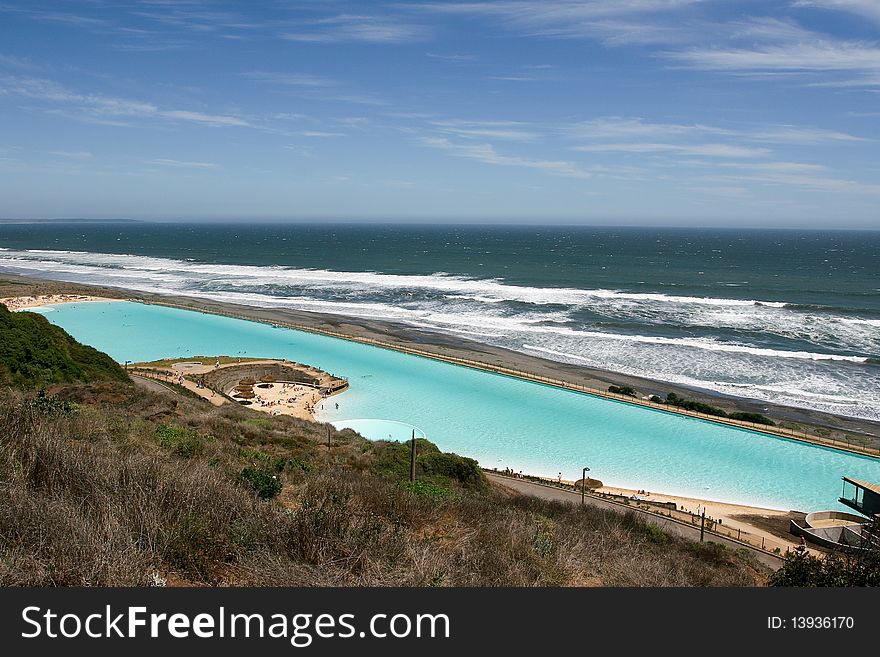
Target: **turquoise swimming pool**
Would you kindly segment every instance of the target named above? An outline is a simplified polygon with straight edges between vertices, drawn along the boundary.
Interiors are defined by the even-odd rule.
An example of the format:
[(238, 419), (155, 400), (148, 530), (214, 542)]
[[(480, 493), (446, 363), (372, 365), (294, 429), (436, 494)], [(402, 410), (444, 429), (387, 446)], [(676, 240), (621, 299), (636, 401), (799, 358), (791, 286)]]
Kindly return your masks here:
[(346, 428), (354, 430), (370, 440), (383, 440), (404, 441), (409, 440), (414, 436), (418, 438), (427, 438), (424, 431), (405, 422), (376, 418), (356, 418), (352, 419), (332, 421), (334, 428), (341, 430)]
[(417, 427), (442, 449), (473, 457), (485, 466), (576, 479), (585, 465), (594, 477), (612, 485), (785, 509), (809, 510), (844, 508), (836, 502), (843, 474), (869, 481), (880, 481), (880, 460), (855, 455), (496, 375), (338, 339), (219, 316), (128, 302), (67, 304), (45, 309), (47, 318), (82, 341), (110, 354), (119, 361), (220, 354), (282, 358), (305, 362), (349, 379), (351, 388), (319, 409), (319, 420), (333, 422), (370, 417)]

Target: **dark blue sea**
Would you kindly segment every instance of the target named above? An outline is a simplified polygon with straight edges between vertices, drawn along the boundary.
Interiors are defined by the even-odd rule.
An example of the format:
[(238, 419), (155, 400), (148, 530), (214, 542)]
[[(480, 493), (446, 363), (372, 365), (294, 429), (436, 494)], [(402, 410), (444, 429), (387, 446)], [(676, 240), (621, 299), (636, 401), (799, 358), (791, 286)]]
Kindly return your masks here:
[(539, 356), (785, 404), (880, 420), (880, 232), (842, 232), (644, 228), (256, 224), (129, 223), (0, 224), (0, 266), (35, 276), (276, 307), (282, 307), (388, 320), (458, 335)]

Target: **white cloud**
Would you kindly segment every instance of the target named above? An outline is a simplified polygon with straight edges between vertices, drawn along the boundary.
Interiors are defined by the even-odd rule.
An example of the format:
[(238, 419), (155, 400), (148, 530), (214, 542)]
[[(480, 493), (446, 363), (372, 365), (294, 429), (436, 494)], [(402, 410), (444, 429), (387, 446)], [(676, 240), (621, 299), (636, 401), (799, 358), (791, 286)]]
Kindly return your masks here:
[(696, 68), (727, 70), (748, 70), (752, 71), (771, 70), (847, 71), (864, 72), (880, 71), (880, 48), (871, 43), (819, 40), (810, 43), (759, 46), (754, 48), (728, 49), (720, 48), (698, 48), (668, 53), (669, 57), (683, 62)]
[(145, 164), (160, 166), (180, 168), (211, 169), (218, 168), (217, 164), (208, 162), (186, 161), (164, 158), (155, 158), (157, 159), (146, 160)]
[(457, 143), (442, 137), (424, 137), (419, 140), (423, 145), (443, 150), (457, 157), (462, 157), (493, 165), (520, 167), (540, 170), (551, 175), (576, 178), (589, 178), (593, 175), (572, 162), (537, 159), (520, 156), (511, 156), (498, 153), (492, 145), (487, 143)]
[(764, 148), (751, 148), (725, 144), (713, 143), (688, 145), (680, 144), (636, 142), (632, 143), (603, 143), (575, 147), (575, 150), (587, 152), (615, 152), (638, 153), (667, 153), (725, 158), (749, 158), (766, 156), (771, 152)]
[(444, 121), (434, 121), (430, 122), (438, 131), (466, 138), (499, 139), (524, 142), (533, 141), (539, 137), (539, 133), (528, 129), (522, 122), (508, 121), (481, 121), (448, 120)]
[(212, 114), (189, 110), (171, 109), (164, 109), (152, 103), (137, 100), (94, 94), (83, 94), (72, 91), (52, 81), (36, 78), (6, 76), (0, 78), (0, 94), (11, 94), (51, 103), (62, 104), (63, 108), (49, 108), (49, 110), (64, 116), (100, 122), (106, 121), (113, 125), (123, 125), (118, 119), (156, 119), (179, 122), (190, 122), (212, 127), (253, 127), (247, 120), (236, 116)]
[(649, 122), (640, 117), (625, 117), (611, 116), (597, 118), (572, 124), (566, 127), (565, 131), (573, 137), (582, 139), (629, 138), (649, 138), (692, 135), (697, 134), (731, 134), (726, 130), (698, 124), (674, 124)]
[(423, 26), (404, 22), (383, 16), (342, 14), (335, 16), (311, 21), (305, 25), (305, 29), (294, 32), (286, 32), (281, 35), (286, 40), (313, 43), (359, 42), (379, 44), (408, 43), (426, 38), (427, 32)]
[(93, 153), (86, 151), (60, 151), (56, 150), (54, 151), (49, 151), (49, 154), (72, 160), (84, 161), (93, 158)]
[(302, 131), (298, 133), (300, 136), (312, 138), (330, 138), (341, 137), (345, 136), (346, 133), (321, 131), (308, 130), (306, 131)]
[(413, 8), (444, 14), (486, 18), (497, 20), (501, 26), (522, 35), (555, 38), (598, 38), (610, 44), (661, 44), (675, 43), (687, 38), (689, 30), (678, 22), (672, 21), (662, 22), (657, 18), (699, 4), (703, 0), (555, 0), (517, 0), (501, 2), (439, 2), (408, 5)]
[(875, 0), (795, 0), (792, 6), (799, 7), (811, 7), (829, 10), (838, 10), (853, 13), (871, 20), (880, 23), (880, 4)]
[(252, 80), (274, 84), (282, 86), (317, 88), (323, 88), (332, 87), (337, 85), (336, 81), (326, 77), (309, 74), (295, 73), (294, 74), (259, 71), (252, 71), (254, 72), (243, 73), (242, 76)]

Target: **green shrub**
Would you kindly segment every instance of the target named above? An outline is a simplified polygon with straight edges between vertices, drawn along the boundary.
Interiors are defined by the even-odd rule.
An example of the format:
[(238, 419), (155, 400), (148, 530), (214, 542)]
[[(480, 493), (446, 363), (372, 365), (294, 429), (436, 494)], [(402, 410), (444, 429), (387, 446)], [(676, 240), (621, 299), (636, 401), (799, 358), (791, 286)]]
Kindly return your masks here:
[(198, 434), (193, 430), (189, 428), (163, 424), (158, 427), (155, 432), (160, 446), (183, 458), (191, 458), (201, 453), (203, 447), (202, 442)]
[(130, 382), (127, 373), (107, 355), (77, 341), (62, 329), (53, 325), (42, 315), (29, 312), (12, 312), (0, 303), (0, 384), (5, 383), (24, 388), (36, 388), (50, 384), (101, 381)]
[(731, 419), (749, 422), (759, 424), (770, 426), (775, 426), (774, 422), (765, 416), (761, 414), (749, 412), (736, 412), (728, 414)]
[(614, 394), (624, 395), (633, 397), (637, 396), (636, 390), (630, 386), (618, 386), (612, 385), (608, 387), (608, 391)]
[(757, 413), (743, 412), (734, 412), (729, 414), (722, 409), (700, 402), (680, 397), (675, 392), (669, 392), (665, 403), (681, 408), (703, 414), (749, 422), (771, 426), (775, 426), (775, 423), (767, 417)]
[(282, 488), (282, 483), (278, 475), (262, 468), (246, 467), (240, 471), (238, 477), (239, 481), (250, 487), (260, 498), (265, 500), (273, 498), (279, 494)]
[(77, 414), (81, 407), (75, 402), (46, 396), (45, 390), (40, 390), (35, 398), (28, 400), (24, 402), (25, 407), (37, 416), (49, 418), (64, 417), (70, 417)]
[(437, 500), (455, 498), (454, 493), (447, 488), (422, 481), (411, 482), (408, 481), (400, 483), (403, 488), (419, 496)]

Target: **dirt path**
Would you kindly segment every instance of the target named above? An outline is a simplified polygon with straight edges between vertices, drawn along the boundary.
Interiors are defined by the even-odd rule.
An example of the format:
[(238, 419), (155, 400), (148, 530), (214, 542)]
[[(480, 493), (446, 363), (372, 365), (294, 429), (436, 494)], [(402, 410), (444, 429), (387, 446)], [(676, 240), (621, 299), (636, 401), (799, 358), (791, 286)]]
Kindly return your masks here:
[[(695, 541), (700, 541), (700, 528), (633, 507), (628, 507), (588, 495), (586, 499), (586, 504), (620, 513), (626, 511), (638, 514), (646, 521), (656, 525), (668, 533)], [(581, 497), (578, 493), (486, 472), (487, 478), (493, 483), (504, 487), (518, 493), (553, 501), (580, 503)], [(778, 570), (783, 564), (783, 558), (755, 548), (743, 543), (707, 532), (705, 536), (705, 541), (718, 543), (733, 549), (744, 549), (749, 551), (758, 561), (774, 570)]]

